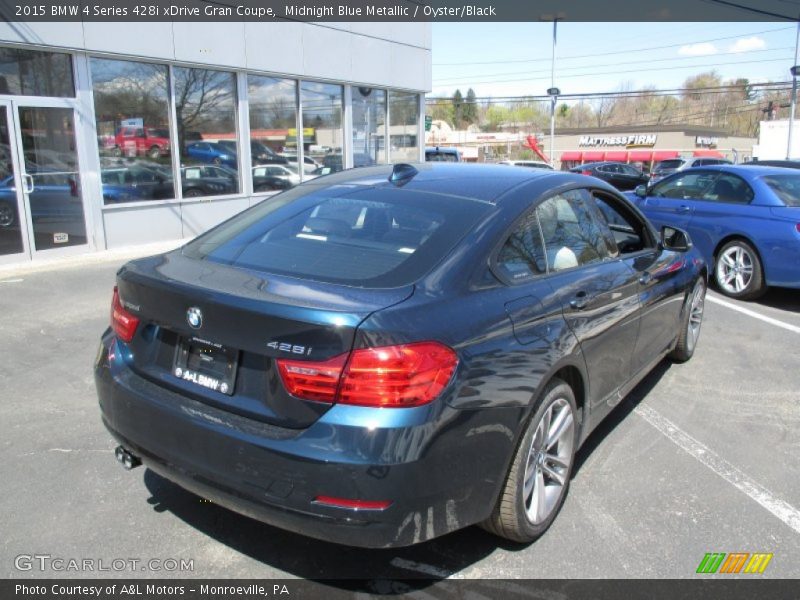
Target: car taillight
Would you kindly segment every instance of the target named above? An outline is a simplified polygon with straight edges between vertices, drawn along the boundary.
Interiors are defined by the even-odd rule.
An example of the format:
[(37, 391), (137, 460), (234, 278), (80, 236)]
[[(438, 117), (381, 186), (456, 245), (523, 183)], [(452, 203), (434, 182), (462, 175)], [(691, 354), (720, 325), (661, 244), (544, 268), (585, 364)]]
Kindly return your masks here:
[(592, 174), (591, 171), (587, 170), (581, 170), (580, 173), (584, 175), (590, 175)]
[(124, 308), (121, 302), (117, 286), (115, 286), (113, 290), (111, 313), (111, 324), (112, 328), (119, 338), (126, 343), (132, 340), (139, 323), (139, 319)]
[(277, 360), (278, 369), (287, 391), (296, 397), (313, 400), (363, 406), (382, 407), (407, 407), (423, 405), (434, 400), (447, 385), (457, 365), (457, 356), (452, 349), (436, 342), (421, 342), (411, 344), (354, 350), (349, 356), (343, 354), (323, 362), (302, 361), (281, 359)]

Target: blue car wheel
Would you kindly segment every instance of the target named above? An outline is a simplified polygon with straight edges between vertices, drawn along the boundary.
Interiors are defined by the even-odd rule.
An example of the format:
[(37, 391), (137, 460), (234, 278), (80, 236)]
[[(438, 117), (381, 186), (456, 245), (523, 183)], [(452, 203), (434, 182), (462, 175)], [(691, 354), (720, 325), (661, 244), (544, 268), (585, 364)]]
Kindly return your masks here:
[(721, 292), (730, 297), (745, 300), (751, 300), (761, 296), (767, 291), (764, 283), (762, 266), (758, 254), (752, 246), (743, 240), (733, 240), (722, 247), (717, 256), (714, 270), (716, 283)]

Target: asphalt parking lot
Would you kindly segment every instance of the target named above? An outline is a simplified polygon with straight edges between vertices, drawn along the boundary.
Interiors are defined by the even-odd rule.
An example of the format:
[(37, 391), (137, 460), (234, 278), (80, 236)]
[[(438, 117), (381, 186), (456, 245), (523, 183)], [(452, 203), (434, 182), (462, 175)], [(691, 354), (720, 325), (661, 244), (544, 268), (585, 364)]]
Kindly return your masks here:
[[(800, 377), (796, 351), (800, 337), (800, 292), (776, 289), (756, 303), (735, 302), (710, 293), (701, 337), (695, 358), (685, 365), (661, 364), (611, 415), (580, 451), (570, 493), (556, 523), (542, 539), (528, 546), (513, 545), (473, 527), (416, 547), (380, 551), (345, 548), (274, 529), (210, 504), (143, 468), (126, 473), (113, 458), (113, 441), (100, 422), (91, 370), (99, 336), (107, 324), (111, 292), (118, 260), (27, 271), (0, 271), (0, 461), (2, 540), (0, 551), (0, 572), (4, 577), (123, 576), (230, 578), (395, 578), (418, 577), (498, 578), (690, 578), (706, 552), (766, 552), (775, 554), (762, 577), (799, 577), (800, 573)], [(70, 572), (17, 568), (19, 555), (102, 560), (107, 565), (116, 559), (192, 560), (192, 571), (143, 570)]]

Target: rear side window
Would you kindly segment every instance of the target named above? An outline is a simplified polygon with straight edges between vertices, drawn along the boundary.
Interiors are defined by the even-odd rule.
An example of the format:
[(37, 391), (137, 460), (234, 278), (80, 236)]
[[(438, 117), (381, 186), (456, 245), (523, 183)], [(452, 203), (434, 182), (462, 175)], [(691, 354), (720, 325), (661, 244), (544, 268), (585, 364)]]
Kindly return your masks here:
[(662, 161), (656, 166), (656, 170), (677, 169), (683, 165), (685, 161), (678, 159), (672, 160), (666, 160)]
[(496, 264), (509, 280), (516, 281), (523, 280), (536, 275), (547, 273), (547, 264), (538, 219), (537, 212), (533, 211), (520, 223), (506, 241), (497, 256)]
[(318, 190), (300, 195), (289, 193), (247, 211), (207, 233), (185, 247), (183, 253), (192, 257), (264, 272), (360, 287), (396, 287), (413, 283), (440, 261), (491, 207), (489, 203), (419, 193), (379, 189), (357, 190), (337, 187)]
[(787, 175), (772, 175), (763, 177), (763, 180), (786, 206), (800, 207), (800, 175), (789, 174)]

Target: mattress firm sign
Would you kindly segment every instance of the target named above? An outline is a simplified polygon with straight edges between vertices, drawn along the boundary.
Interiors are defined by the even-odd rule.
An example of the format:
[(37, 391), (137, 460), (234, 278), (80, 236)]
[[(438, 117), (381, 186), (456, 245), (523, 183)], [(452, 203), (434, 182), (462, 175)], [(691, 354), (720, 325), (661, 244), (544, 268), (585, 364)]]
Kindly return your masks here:
[(644, 147), (652, 147), (656, 144), (657, 138), (657, 134), (637, 134), (633, 135), (611, 136), (579, 136), (578, 147), (602, 147), (623, 146), (627, 148)]

